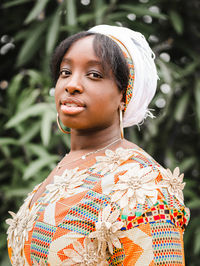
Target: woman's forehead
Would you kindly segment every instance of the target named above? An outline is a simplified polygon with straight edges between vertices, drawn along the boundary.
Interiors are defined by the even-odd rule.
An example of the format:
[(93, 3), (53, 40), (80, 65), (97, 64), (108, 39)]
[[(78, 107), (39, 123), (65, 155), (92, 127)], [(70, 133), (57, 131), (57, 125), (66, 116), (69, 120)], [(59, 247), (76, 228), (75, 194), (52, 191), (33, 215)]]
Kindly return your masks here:
[(89, 53), (91, 57), (92, 55), (97, 58), (97, 56), (94, 50), (94, 36), (87, 36), (82, 38), (78, 40), (77, 40), (73, 43), (71, 45), (65, 54), (63, 58), (65, 57), (69, 57), (73, 54), (81, 55), (79, 54), (83, 53), (85, 54)]
[(74, 60), (79, 61), (84, 60), (89, 66), (96, 65), (103, 67), (104, 64), (103, 63), (101, 59), (96, 53), (94, 47), (94, 37), (93, 35), (91, 36), (87, 36), (76, 41), (71, 45), (67, 52), (63, 56), (61, 64), (66, 63), (72, 64)]

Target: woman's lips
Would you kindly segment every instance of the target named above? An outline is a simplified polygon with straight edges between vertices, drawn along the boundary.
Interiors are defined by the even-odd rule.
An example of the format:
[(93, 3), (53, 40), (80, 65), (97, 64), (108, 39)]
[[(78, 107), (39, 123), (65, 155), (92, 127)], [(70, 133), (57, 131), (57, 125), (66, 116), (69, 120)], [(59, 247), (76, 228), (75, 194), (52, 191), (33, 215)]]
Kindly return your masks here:
[(71, 115), (80, 113), (81, 112), (86, 108), (82, 106), (70, 106), (62, 104), (61, 107), (61, 111), (65, 114), (71, 114)]
[(81, 112), (85, 109), (85, 104), (81, 101), (77, 99), (68, 98), (66, 99), (61, 101), (61, 110), (64, 114), (68, 114), (73, 115), (77, 114)]

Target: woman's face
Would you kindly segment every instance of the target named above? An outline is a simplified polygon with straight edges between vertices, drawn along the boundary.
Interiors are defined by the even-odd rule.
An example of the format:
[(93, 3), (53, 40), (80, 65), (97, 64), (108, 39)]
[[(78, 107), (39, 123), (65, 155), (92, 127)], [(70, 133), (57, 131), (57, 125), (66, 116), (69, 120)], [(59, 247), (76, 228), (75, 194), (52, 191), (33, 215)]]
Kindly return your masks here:
[(122, 94), (119, 90), (114, 79), (112, 72), (108, 70), (106, 72), (103, 68), (100, 59), (95, 54), (93, 47), (93, 42), (94, 36), (87, 36), (75, 42), (69, 49), (63, 58), (60, 67), (60, 74), (56, 84), (55, 95), (56, 109), (63, 124), (68, 127), (79, 130), (99, 130), (119, 123), (118, 109), (122, 100)]

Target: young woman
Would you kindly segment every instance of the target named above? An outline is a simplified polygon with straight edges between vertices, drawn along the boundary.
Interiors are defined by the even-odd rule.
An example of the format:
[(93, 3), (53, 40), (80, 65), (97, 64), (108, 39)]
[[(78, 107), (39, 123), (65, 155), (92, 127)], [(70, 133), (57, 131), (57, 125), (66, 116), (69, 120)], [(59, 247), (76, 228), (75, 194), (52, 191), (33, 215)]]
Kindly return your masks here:
[(189, 213), (183, 202), (183, 176), (177, 168), (172, 172), (163, 168), (139, 147), (123, 138), (123, 128), (141, 123), (147, 116), (151, 116), (148, 106), (155, 93), (157, 80), (157, 74), (154, 62), (154, 55), (144, 37), (139, 33), (123, 27), (101, 25), (93, 28), (87, 32), (82, 32), (65, 39), (56, 49), (52, 62), (52, 72), (56, 84), (55, 91), (55, 100), (57, 112), (57, 121), (60, 129), (65, 133), (64, 126), (71, 128), (71, 150), (61, 161), (43, 183), (38, 185), (28, 197), (16, 215), (10, 211), (13, 219), (8, 219), (8, 240), (9, 254), (13, 265), (144, 265), (184, 265), (183, 236), (183, 231), (189, 219)]

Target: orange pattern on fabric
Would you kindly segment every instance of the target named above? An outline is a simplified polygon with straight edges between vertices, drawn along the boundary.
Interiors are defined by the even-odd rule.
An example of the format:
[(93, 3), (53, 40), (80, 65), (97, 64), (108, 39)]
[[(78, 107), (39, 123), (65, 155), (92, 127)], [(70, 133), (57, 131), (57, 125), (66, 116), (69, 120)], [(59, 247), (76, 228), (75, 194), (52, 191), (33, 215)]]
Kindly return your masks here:
[[(111, 201), (112, 190), (109, 194), (103, 193), (119, 181), (119, 175), (122, 176), (127, 172), (132, 164), (138, 163), (142, 169), (146, 167), (152, 167), (158, 174), (155, 179), (158, 184), (162, 181), (162, 174), (157, 170), (159, 166), (152, 158), (144, 156), (140, 148), (133, 156), (121, 164), (114, 173), (102, 176), (91, 189), (86, 189), (71, 196), (62, 198), (54, 202), (45, 203), (37, 213), (36, 221), (34, 222), (32, 230), (28, 232), (28, 239), (25, 243), (23, 251), (28, 264), (32, 265), (34, 259), (39, 263), (42, 258), (48, 266), (60, 265), (65, 260), (70, 259), (65, 253), (65, 249), (74, 250), (73, 243), (77, 241), (81, 243), (82, 247), (85, 239), (91, 232), (95, 232), (99, 214), (107, 205), (112, 203), (112, 211), (120, 208), (118, 204)], [(183, 204), (182, 204), (164, 188), (158, 190), (158, 195), (156, 204), (152, 204), (151, 199), (147, 196), (144, 204), (137, 204), (133, 210), (125, 211), (121, 208), (119, 217), (115, 220), (124, 222), (121, 231), (125, 235), (119, 238), (122, 246), (121, 248), (113, 247), (113, 253), (108, 260), (111, 265), (143, 265), (147, 266), (158, 265), (173, 265), (175, 266), (184, 265), (183, 236), (182, 229), (188, 221), (188, 215)], [(162, 254), (171, 256), (163, 259)], [(12, 256), (10, 247), (8, 256)], [(91, 172), (89, 178), (94, 176)], [(173, 260), (173, 264), (169, 263)]]
[(30, 248), (31, 246), (31, 242), (33, 230), (32, 230), (29, 232), (28, 241), (26, 241), (24, 248), (24, 252), (26, 259), (30, 266), (31, 264), (30, 254), (31, 252)]
[(126, 253), (127, 255), (124, 260), (124, 265), (135, 265), (138, 259), (142, 254), (144, 250), (143, 249), (143, 248), (133, 242), (129, 239), (127, 238), (125, 238), (121, 240), (125, 251), (125, 255)]
[[(123, 241), (123, 246), (125, 250), (125, 254), (129, 254), (129, 255), (125, 257), (124, 264), (125, 265), (140, 265), (142, 261), (143, 265), (150, 265), (153, 259), (153, 253), (151, 247), (152, 247), (151, 234), (150, 225), (148, 224), (144, 224), (140, 226), (127, 231), (127, 234), (128, 238), (125, 238), (125, 244)], [(124, 241), (124, 239), (121, 240)]]

